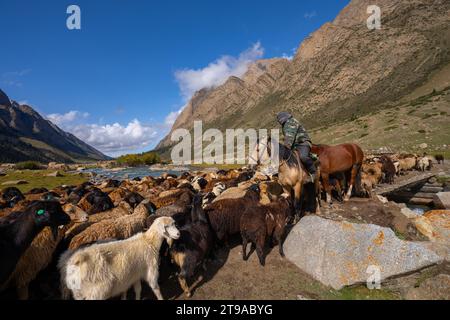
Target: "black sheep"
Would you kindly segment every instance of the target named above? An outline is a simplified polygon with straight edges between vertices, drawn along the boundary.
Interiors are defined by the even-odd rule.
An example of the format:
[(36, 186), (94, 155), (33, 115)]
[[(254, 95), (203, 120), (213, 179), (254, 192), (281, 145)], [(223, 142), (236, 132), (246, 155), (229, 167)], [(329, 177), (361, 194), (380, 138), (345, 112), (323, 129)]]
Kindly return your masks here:
[(202, 197), (199, 195), (195, 195), (193, 202), (193, 206), (191, 212), (191, 222), (180, 229), (180, 238), (174, 241), (170, 249), (173, 262), (177, 264), (180, 270), (178, 277), (179, 282), (187, 297), (191, 297), (191, 289), (186, 281), (193, 277), (197, 269), (201, 264), (205, 270), (205, 260), (213, 248), (214, 242), (214, 236), (202, 207)]
[(27, 195), (34, 194), (38, 194), (45, 193), (49, 191), (47, 188), (34, 188), (32, 189), (26, 193)]
[(70, 223), (70, 218), (63, 210), (60, 204), (54, 201), (35, 201), (28, 206), (24, 211), (20, 211), (14, 212), (5, 217), (0, 219), (0, 284), (3, 284), (9, 277), (14, 270), (17, 263), (21, 256), (30, 245), (34, 238), (41, 232), (44, 227), (50, 226), (55, 240), (58, 234), (58, 227)]
[(14, 207), (17, 203), (25, 199), (24, 195), (22, 194), (20, 190), (15, 187), (9, 187), (2, 190), (1, 195), (1, 199), (4, 207), (8, 207), (10, 208)]
[[(282, 248), (287, 224), (289, 219), (295, 212), (294, 208), (288, 200), (282, 197), (278, 201), (265, 205), (258, 205), (246, 207), (242, 215), (240, 223), (242, 242), (243, 258), (245, 262), (255, 249), (261, 265), (265, 266), (266, 250), (267, 243), (271, 240), (273, 244), (278, 244), (280, 256), (284, 256), (283, 247)], [(249, 241), (252, 245), (250, 252), (247, 255), (247, 245)]]
[(141, 195), (135, 192), (128, 192), (123, 199), (123, 201), (127, 202), (132, 208), (136, 208), (144, 199)]

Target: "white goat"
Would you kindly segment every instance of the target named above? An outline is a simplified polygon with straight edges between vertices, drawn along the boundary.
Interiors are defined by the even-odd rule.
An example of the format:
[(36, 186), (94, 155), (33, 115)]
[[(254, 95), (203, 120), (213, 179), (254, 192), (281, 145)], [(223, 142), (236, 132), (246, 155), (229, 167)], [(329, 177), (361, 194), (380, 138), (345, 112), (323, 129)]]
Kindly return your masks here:
[(134, 287), (136, 300), (140, 300), (141, 290), (141, 280), (146, 280), (159, 300), (163, 299), (158, 285), (159, 271), (159, 253), (163, 240), (176, 239), (180, 238), (180, 232), (175, 226), (174, 220), (168, 216), (156, 219), (147, 232), (138, 234), (125, 240), (97, 244), (78, 250), (73, 253), (65, 253), (57, 264), (61, 274), (62, 292), (69, 288), (75, 300), (103, 300), (120, 295), (124, 299), (129, 288)]

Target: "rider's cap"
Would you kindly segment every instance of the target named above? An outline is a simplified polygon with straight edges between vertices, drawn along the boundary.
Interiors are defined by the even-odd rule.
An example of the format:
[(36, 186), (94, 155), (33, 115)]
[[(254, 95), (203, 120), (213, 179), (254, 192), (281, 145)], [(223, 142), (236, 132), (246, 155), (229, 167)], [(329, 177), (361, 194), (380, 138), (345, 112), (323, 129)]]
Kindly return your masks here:
[(279, 114), (278, 112), (277, 118), (278, 122), (282, 125), (283, 125), (293, 116), (290, 113), (286, 112), (280, 112)]

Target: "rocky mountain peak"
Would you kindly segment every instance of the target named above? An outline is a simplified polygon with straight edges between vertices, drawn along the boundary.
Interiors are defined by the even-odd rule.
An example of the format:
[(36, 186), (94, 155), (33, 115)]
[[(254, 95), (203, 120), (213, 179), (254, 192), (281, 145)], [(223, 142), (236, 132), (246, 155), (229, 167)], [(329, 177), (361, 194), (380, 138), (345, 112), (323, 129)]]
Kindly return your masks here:
[(0, 89), (0, 105), (6, 106), (9, 107), (11, 106), (11, 101), (7, 95)]

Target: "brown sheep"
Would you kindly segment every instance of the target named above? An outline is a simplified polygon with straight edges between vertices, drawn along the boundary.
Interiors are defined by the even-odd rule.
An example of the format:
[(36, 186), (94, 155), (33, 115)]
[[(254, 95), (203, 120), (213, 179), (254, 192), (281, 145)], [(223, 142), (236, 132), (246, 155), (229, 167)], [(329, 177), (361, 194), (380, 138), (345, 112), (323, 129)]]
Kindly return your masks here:
[(97, 241), (115, 239), (120, 240), (129, 238), (137, 233), (142, 232), (146, 229), (146, 221), (149, 215), (153, 213), (148, 207), (148, 201), (143, 201), (134, 211), (130, 216), (124, 216), (114, 219), (103, 220), (91, 226), (73, 238), (68, 249), (73, 250)]
[(396, 174), (396, 169), (394, 164), (391, 158), (385, 155), (384, 155), (380, 157), (380, 161), (382, 164), (382, 171), (384, 175), (383, 180), (384, 183), (388, 183), (390, 184), (394, 183), (394, 179)]
[(414, 170), (417, 166), (417, 157), (413, 156), (415, 157), (410, 157), (404, 158), (399, 160), (399, 173), (401, 174), (408, 171)]
[[(83, 231), (92, 225), (99, 222), (103, 220), (114, 219), (124, 216), (131, 215), (133, 212), (133, 208), (126, 202), (121, 202), (117, 207), (107, 211), (91, 215), (90, 214), (89, 220), (83, 223), (74, 225), (66, 231), (65, 236), (65, 241), (70, 242), (75, 236)], [(71, 204), (67, 204), (62, 208), (68, 213), (73, 215), (76, 214), (81, 215), (85, 212), (80, 208)]]
[(178, 189), (172, 193), (163, 197), (153, 197), (150, 199), (158, 209), (172, 205), (177, 202), (182, 195), (186, 193), (188, 193), (192, 196), (193, 196), (193, 192), (188, 188), (182, 188)]
[(194, 195), (190, 190), (185, 190), (173, 204), (156, 209), (155, 215), (149, 217), (147, 221), (147, 227), (150, 227), (155, 220), (160, 217), (172, 217), (175, 221), (178, 227), (182, 227), (184, 225), (189, 222), (190, 219), (189, 214), (191, 210), (191, 205)]
[(71, 228), (87, 221), (89, 217), (86, 213), (79, 211), (75, 213), (67, 212), (71, 218), (71, 222), (58, 231), (58, 235), (56, 239), (53, 237), (51, 229), (48, 227), (44, 228), (33, 240), (31, 244), (21, 257), (18, 262), (14, 271), (11, 275), (5, 286), (15, 287), (19, 300), (27, 300), (29, 295), (28, 287), (30, 282), (34, 280), (38, 274), (50, 264), (53, 258), (53, 255), (58, 245), (63, 238), (66, 231)]
[(218, 241), (227, 243), (229, 237), (240, 232), (240, 223), (241, 217), (244, 211), (243, 209), (250, 206), (256, 206), (260, 200), (259, 195), (260, 191), (258, 185), (253, 185), (246, 193), (244, 197), (237, 199), (226, 199), (215, 202), (212, 203), (205, 208), (205, 212), (207, 213), (211, 226), (214, 231)]
[(109, 197), (115, 206), (116, 206), (122, 201), (126, 194), (129, 191), (123, 188), (118, 188), (108, 194)]

